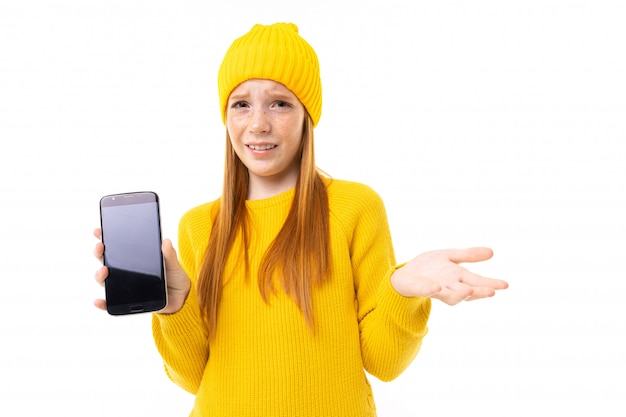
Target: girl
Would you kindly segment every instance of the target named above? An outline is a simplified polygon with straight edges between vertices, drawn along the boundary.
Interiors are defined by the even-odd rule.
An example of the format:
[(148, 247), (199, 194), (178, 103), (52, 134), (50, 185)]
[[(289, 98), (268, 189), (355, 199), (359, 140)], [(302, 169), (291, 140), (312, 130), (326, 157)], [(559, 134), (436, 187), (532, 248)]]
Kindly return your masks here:
[[(168, 307), (153, 316), (153, 334), (168, 376), (181, 387), (197, 396), (190, 416), (376, 416), (375, 406), (366, 372), (386, 382), (395, 378), (412, 362), (425, 336), (432, 298), (451, 304), (493, 296), (496, 290), (508, 287), (506, 282), (477, 276), (457, 264), (487, 260), (493, 255), (489, 248), (430, 251), (402, 265), (396, 264), (384, 205), (377, 193), (363, 184), (327, 178), (315, 167), (313, 131), (321, 115), (321, 83), (317, 55), (292, 24), (279, 23), (270, 26), (256, 25), (229, 47), (218, 73), (219, 98), (226, 131), (226, 154), (223, 193), (218, 200), (193, 208), (183, 215), (179, 227), (179, 256), (168, 239), (162, 242), (168, 280)], [(101, 285), (108, 274), (104, 266), (95, 275)], [(94, 253), (101, 259), (104, 247), (98, 242)], [(105, 308), (105, 300), (96, 300), (96, 307)]]

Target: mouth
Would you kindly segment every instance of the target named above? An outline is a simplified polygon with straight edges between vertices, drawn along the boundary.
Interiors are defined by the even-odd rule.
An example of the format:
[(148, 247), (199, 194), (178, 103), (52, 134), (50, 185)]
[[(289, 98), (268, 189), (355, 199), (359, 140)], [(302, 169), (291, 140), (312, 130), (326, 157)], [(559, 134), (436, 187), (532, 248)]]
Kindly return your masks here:
[(278, 145), (272, 144), (265, 144), (259, 145), (247, 144), (246, 146), (252, 150), (257, 151), (264, 151), (273, 149)]

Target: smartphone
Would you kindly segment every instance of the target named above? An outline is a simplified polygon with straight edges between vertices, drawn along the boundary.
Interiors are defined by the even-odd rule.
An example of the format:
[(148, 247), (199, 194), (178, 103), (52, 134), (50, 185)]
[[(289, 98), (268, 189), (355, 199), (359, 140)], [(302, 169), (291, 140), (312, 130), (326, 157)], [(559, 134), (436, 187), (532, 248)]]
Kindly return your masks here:
[(166, 278), (163, 257), (161, 249), (161, 232), (159, 198), (156, 193), (149, 191), (107, 195), (100, 199), (101, 237), (104, 247), (103, 264), (108, 267), (109, 273), (105, 283), (105, 295), (108, 314), (121, 315), (162, 310), (167, 304)]

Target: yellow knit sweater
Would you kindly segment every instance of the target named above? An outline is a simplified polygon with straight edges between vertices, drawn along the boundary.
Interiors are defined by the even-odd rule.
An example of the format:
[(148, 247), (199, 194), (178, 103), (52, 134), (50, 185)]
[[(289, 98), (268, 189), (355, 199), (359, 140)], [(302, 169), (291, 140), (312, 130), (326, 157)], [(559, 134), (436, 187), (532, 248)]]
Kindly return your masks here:
[[(243, 249), (236, 246), (227, 266), (215, 340), (209, 343), (200, 315), (194, 284), (183, 309), (172, 315), (153, 314), (153, 332), (156, 345), (163, 358), (167, 374), (175, 383), (197, 396), (190, 416), (259, 417), (288, 416), (360, 417), (377, 415), (366, 372), (384, 381), (393, 380), (408, 366), (417, 353), (426, 333), (431, 304), (429, 299), (402, 297), (393, 290), (389, 279), (396, 266), (383, 200), (370, 188), (354, 182), (334, 180), (328, 182), (332, 258), (331, 281), (315, 291), (313, 300), (315, 331), (311, 331), (295, 303), (283, 293), (273, 296), (267, 305), (261, 298), (254, 272), (266, 250), (284, 222), (294, 195), (293, 189), (269, 199), (246, 201), (251, 229), (249, 248), (251, 279), (244, 279)], [(211, 228), (209, 215), (213, 202), (190, 209), (181, 219), (178, 244), (181, 263), (195, 285)]]

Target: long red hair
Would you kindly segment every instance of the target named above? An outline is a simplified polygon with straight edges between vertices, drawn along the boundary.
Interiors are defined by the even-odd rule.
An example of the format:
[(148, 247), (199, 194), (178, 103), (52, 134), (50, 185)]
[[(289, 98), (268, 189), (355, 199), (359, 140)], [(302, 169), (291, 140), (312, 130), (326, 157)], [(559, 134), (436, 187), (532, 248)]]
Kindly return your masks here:
[[(282, 228), (262, 259), (258, 274), (258, 284), (262, 298), (267, 302), (277, 290), (273, 285), (275, 272), (282, 278), (282, 290), (294, 301), (305, 317), (309, 326), (313, 326), (313, 289), (328, 280), (330, 267), (329, 213), (327, 192), (321, 173), (315, 165), (313, 123), (307, 113), (304, 120), (303, 136), (300, 147), (300, 168), (292, 205)], [(211, 216), (213, 225), (197, 284), (199, 303), (202, 315), (207, 325), (210, 338), (215, 335), (218, 309), (222, 291), (222, 279), (229, 253), (238, 234), (243, 237), (246, 274), (250, 273), (247, 250), (248, 244), (248, 232), (246, 226), (246, 208), (245, 203), (248, 190), (248, 170), (235, 153), (227, 131), (226, 138), (225, 172), (222, 196)]]

